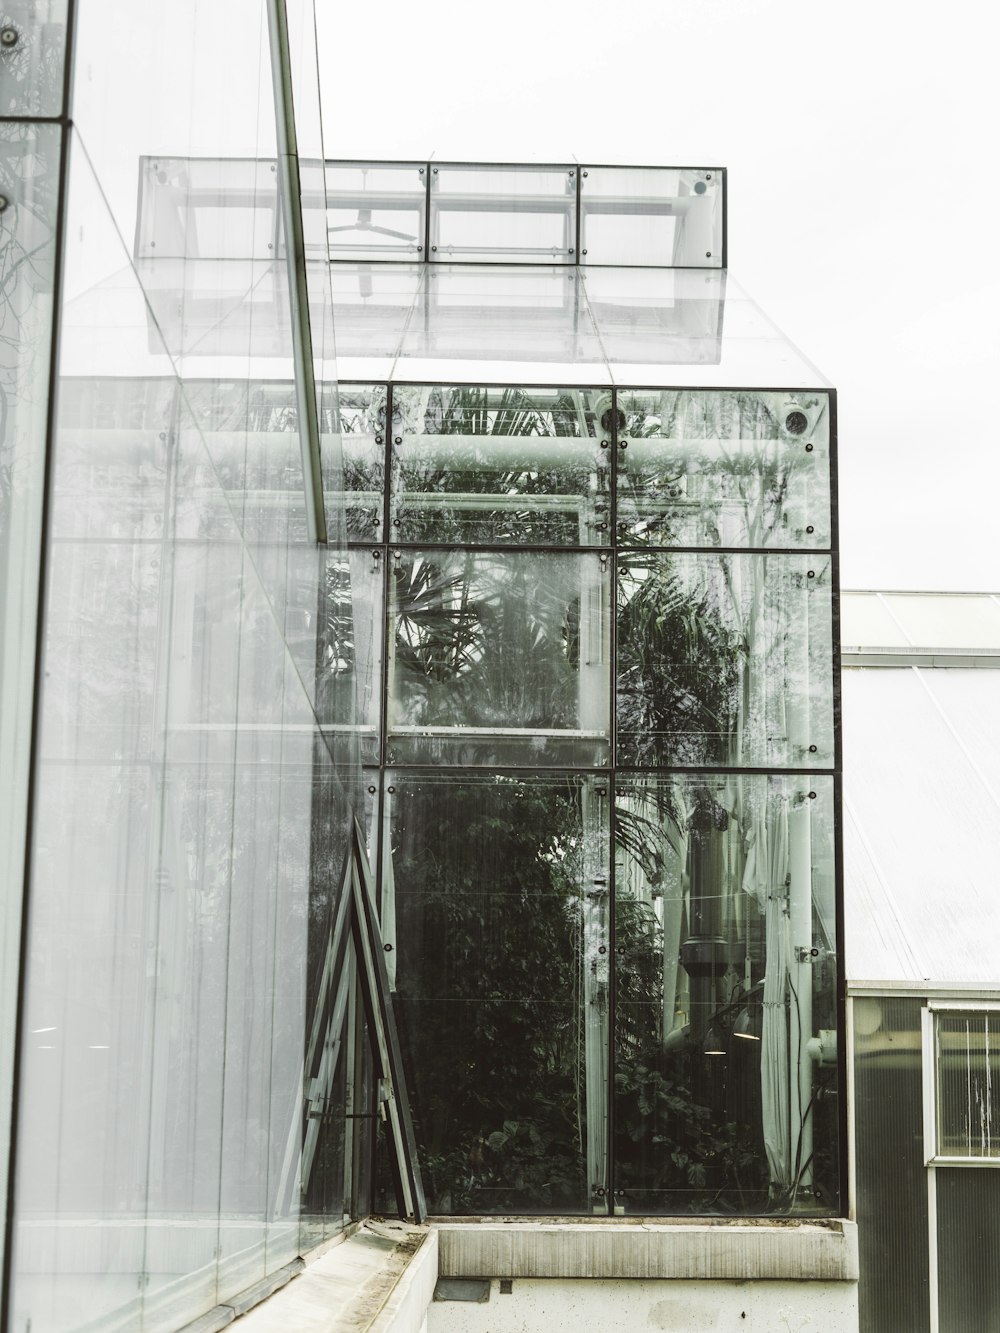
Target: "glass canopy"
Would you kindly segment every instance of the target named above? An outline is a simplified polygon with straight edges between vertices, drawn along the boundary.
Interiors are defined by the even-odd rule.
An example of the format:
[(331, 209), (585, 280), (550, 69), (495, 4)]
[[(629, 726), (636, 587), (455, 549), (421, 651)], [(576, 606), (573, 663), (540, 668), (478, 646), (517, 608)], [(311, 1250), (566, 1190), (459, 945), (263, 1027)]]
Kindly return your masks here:
[[(822, 375), (776, 328), (726, 273), (725, 170), (716, 168), (370, 162), (326, 162), (303, 163), (302, 201), (307, 233), (320, 253), (324, 226), (331, 259), (338, 366), (344, 380), (682, 387), (828, 387)], [(134, 256), (155, 318), (171, 351), (183, 345), (204, 363), (197, 374), (213, 374), (211, 362), (244, 346), (248, 319), (262, 339), (287, 321), (282, 284), (271, 276), (283, 254), (273, 173), (268, 162), (173, 157), (142, 159)], [(197, 296), (184, 302), (184, 329), (178, 328), (178, 286)]]

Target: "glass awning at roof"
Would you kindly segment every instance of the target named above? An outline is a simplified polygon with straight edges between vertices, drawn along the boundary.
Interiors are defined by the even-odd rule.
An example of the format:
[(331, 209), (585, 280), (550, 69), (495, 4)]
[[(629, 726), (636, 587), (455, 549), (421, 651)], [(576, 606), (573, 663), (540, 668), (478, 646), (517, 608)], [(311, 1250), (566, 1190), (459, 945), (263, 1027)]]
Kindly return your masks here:
[[(339, 263), (332, 266), (333, 315), (338, 378), (345, 381), (461, 382), (669, 387), (821, 388), (828, 385), (821, 373), (783, 336), (726, 272), (654, 269)], [(119, 310), (120, 301), (134, 300), (134, 285), (111, 278), (73, 302), (78, 320), (101, 334), (79, 342), (80, 368), (69, 373), (101, 373), (94, 361), (107, 340), (129, 341), (130, 356), (140, 354), (131, 331), (149, 321), (158, 327), (149, 344), (185, 359), (185, 374), (199, 377), (234, 373), (229, 363), (252, 347), (264, 359), (269, 346), (286, 347), (289, 319), (282, 281), (283, 263), (176, 258), (139, 260), (136, 266), (150, 309)], [(315, 310), (317, 327), (325, 312)]]
[[(308, 261), (330, 266), (338, 378), (356, 380), (674, 387), (822, 388), (828, 383), (728, 276), (725, 266), (725, 170), (720, 168), (494, 164), (302, 162), (302, 192)], [(226, 374), (229, 357), (246, 352), (250, 322), (255, 346), (282, 345), (288, 317), (278, 276), (282, 250), (274, 172), (267, 161), (143, 157), (134, 260), (155, 321), (173, 355), (186, 358), (186, 375)]]

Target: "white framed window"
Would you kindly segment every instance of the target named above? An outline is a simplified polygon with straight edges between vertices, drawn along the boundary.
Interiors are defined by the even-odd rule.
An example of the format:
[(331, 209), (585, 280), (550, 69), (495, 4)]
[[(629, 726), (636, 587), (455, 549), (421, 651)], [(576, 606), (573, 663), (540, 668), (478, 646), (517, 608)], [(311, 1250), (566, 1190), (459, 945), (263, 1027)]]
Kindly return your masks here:
[(923, 1079), (925, 1160), (929, 1164), (959, 1166), (1000, 1167), (1000, 1001), (931, 1000), (923, 1012)]

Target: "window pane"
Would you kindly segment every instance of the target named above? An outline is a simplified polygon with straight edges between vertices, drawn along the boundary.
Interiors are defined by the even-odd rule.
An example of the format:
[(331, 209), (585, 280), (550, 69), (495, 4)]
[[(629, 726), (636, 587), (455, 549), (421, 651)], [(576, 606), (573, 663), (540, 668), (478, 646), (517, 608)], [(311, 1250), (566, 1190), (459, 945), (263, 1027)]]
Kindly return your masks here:
[(318, 716), (326, 734), (332, 734), (338, 755), (345, 744), (345, 734), (358, 733), (362, 763), (379, 763), (380, 756), (382, 668), (384, 625), (384, 577), (382, 553), (376, 549), (353, 548), (349, 553), (328, 550), (325, 559), (325, 594), (320, 601)]
[(597, 438), (611, 409), (611, 395), (588, 390), (500, 388), (442, 388), (394, 389), (394, 405), (399, 414), (391, 511), (392, 540), (460, 544), (608, 545), (610, 520), (610, 437)]
[(569, 167), (443, 165), (431, 167), (431, 261), (556, 263), (576, 261), (576, 169)]
[[(581, 269), (587, 301), (609, 363), (635, 364), (644, 362), (657, 370), (636, 377), (633, 383), (657, 383), (668, 366), (714, 364), (720, 360), (724, 315), (728, 316), (725, 273), (701, 270), (593, 267)], [(676, 370), (669, 370), (666, 380), (682, 378)]]
[(416, 775), (388, 772), (384, 796), (391, 814), (392, 848), (384, 851), (383, 929), (394, 937), (396, 1005), (429, 1210), (433, 1213), (579, 1213), (607, 1207), (594, 1190), (605, 1188), (607, 1056), (608, 781), (578, 776)]
[(46, 5), (33, 0), (12, 0), (4, 6), (3, 25), (17, 35), (12, 45), (0, 46), (0, 112), (3, 116), (54, 117), (63, 112), (67, 0), (50, 0)]
[[(32, 700), (35, 686), (35, 653), (52, 328), (52, 286), (55, 263), (55, 232), (61, 139), (57, 126), (4, 125), (0, 142), (0, 193), (10, 202), (0, 216), (0, 229), (5, 267), (4, 299), (0, 311), (0, 401), (4, 406), (0, 435), (0, 605), (3, 609), (3, 631), (0, 635), (0, 861), (0, 1087), (13, 1086), (13, 1069), (31, 737)], [(11, 1098), (0, 1100), (0, 1190), (6, 1191)], [(5, 1223), (0, 1223), (0, 1251), (5, 1247)], [(8, 54), (0, 49), (0, 70), (8, 61)]]
[(423, 257), (426, 199), (426, 167), (418, 164), (362, 163), (335, 162), (326, 166), (328, 228), (330, 257), (335, 260), (405, 260)]
[(609, 760), (609, 673), (610, 567), (600, 556), (555, 553), (402, 551), (392, 555), (389, 578), (390, 622), (393, 628), (389, 707), (389, 762), (397, 763), (530, 764), (604, 764)]
[(619, 557), (617, 698), (618, 762), (645, 767), (672, 766), (794, 767), (827, 766), (833, 762), (833, 671), (831, 625), (830, 557), (813, 555), (672, 554), (648, 552)]
[(976, 1012), (953, 1013), (940, 1012), (936, 1015), (937, 1137), (937, 1155), (948, 1157), (1000, 1159), (1000, 1115), (995, 1114), (994, 1097), (1000, 1096), (1000, 1012)]
[[(383, 385), (373, 386), (341, 386), (339, 392), (344, 488), (347, 493), (346, 519), (348, 539), (366, 542), (383, 540), (383, 502), (387, 389)], [(333, 508), (337, 500), (327, 492), (327, 508)]]
[(642, 266), (722, 267), (723, 175), (719, 169), (635, 168), (590, 168), (583, 171), (581, 199), (581, 230), (582, 262), (592, 264)]
[(803, 395), (665, 390), (658, 393), (622, 392), (617, 398), (628, 448), (619, 450), (617, 485), (618, 540), (630, 546), (827, 547), (830, 543), (829, 414), (827, 395)]
[(832, 1212), (838, 1207), (835, 915), (832, 779), (827, 775), (718, 777), (694, 775), (616, 781), (615, 1201), (635, 1214)]
[(603, 354), (575, 266), (432, 265), (427, 272), (425, 286), (401, 342), (398, 375), (413, 381), (525, 384), (586, 383), (607, 378)]

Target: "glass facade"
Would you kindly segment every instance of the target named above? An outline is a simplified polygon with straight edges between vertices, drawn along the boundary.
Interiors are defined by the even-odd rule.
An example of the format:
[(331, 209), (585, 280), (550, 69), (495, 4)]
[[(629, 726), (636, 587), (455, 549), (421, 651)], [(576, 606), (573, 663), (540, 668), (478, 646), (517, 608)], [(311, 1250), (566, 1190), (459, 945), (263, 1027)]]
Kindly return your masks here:
[[(111, 29), (97, 0), (26, 7), (0, 35), (0, 220), (7, 276), (0, 343), (0, 702), (0, 868), (3, 872), (0, 1039), (5, 1099), (0, 1158), (9, 1161), (3, 1327), (31, 1333), (88, 1327), (176, 1329), (287, 1273), (298, 1258), (386, 1199), (377, 1125), (406, 1159), (411, 1095), (417, 1164), (396, 1162), (401, 1210), (445, 1214), (832, 1214), (842, 1208), (838, 1047), (836, 591), (833, 394), (732, 288), (734, 338), (725, 344), (725, 173), (720, 169), (328, 162), (324, 153), (311, 0), (159, 8), (141, 0)], [(175, 70), (171, 95), (151, 95), (142, 71)], [(72, 108), (65, 100), (68, 18), (78, 76)]]
[[(354, 672), (363, 675), (373, 647), (354, 638), (326, 237), (303, 225), (304, 285), (290, 271), (287, 108), (276, 98), (275, 71), (293, 80), (299, 149), (322, 163), (312, 5), (129, 7), (109, 26), (105, 8), (82, 0), (75, 10), (77, 76), (73, 108), (63, 102), (64, 5), (19, 5), (0, 35), (1, 114), (0, 185), (5, 281), (0, 439), (0, 690), (3, 1134), (6, 1208), (4, 1329), (178, 1329), (282, 1270), (368, 1208), (370, 1135), (350, 1122), (355, 1104), (367, 1111), (371, 1080), (355, 998), (331, 1035), (320, 1022), (330, 958), (331, 925), (340, 907), (354, 811), (363, 807)], [(162, 211), (147, 248), (125, 246), (136, 228), (136, 151), (167, 144), (183, 160), (145, 158), (139, 176), (179, 180), (207, 206), (194, 219)], [(312, 1030), (346, 1053), (328, 1068), (309, 1065)], [(307, 471), (315, 457), (324, 544), (313, 538)], [(233, 57), (228, 79), (201, 60), (223, 42)], [(233, 160), (187, 175), (189, 162), (204, 147)], [(149, 71), (174, 70), (172, 95), (150, 95)], [(220, 332), (214, 346), (202, 346), (197, 325), (208, 309)], [(210, 206), (235, 180), (243, 207)]]
[[(344, 401), (381, 406), (364, 439), (385, 449), (357, 474), (368, 517), (351, 530), (374, 586), (385, 573), (384, 602), (368, 601), (367, 644), (386, 634), (381, 676), (367, 672), (363, 714), (385, 724), (370, 790), (382, 803), (379, 857), (383, 912), (429, 1208), (440, 1213), (820, 1214), (839, 1210), (842, 1157), (838, 1085), (835, 584), (831, 531), (831, 396), (826, 393), (388, 384), (342, 386)], [(387, 525), (382, 528), (370, 478), (382, 471)]]

